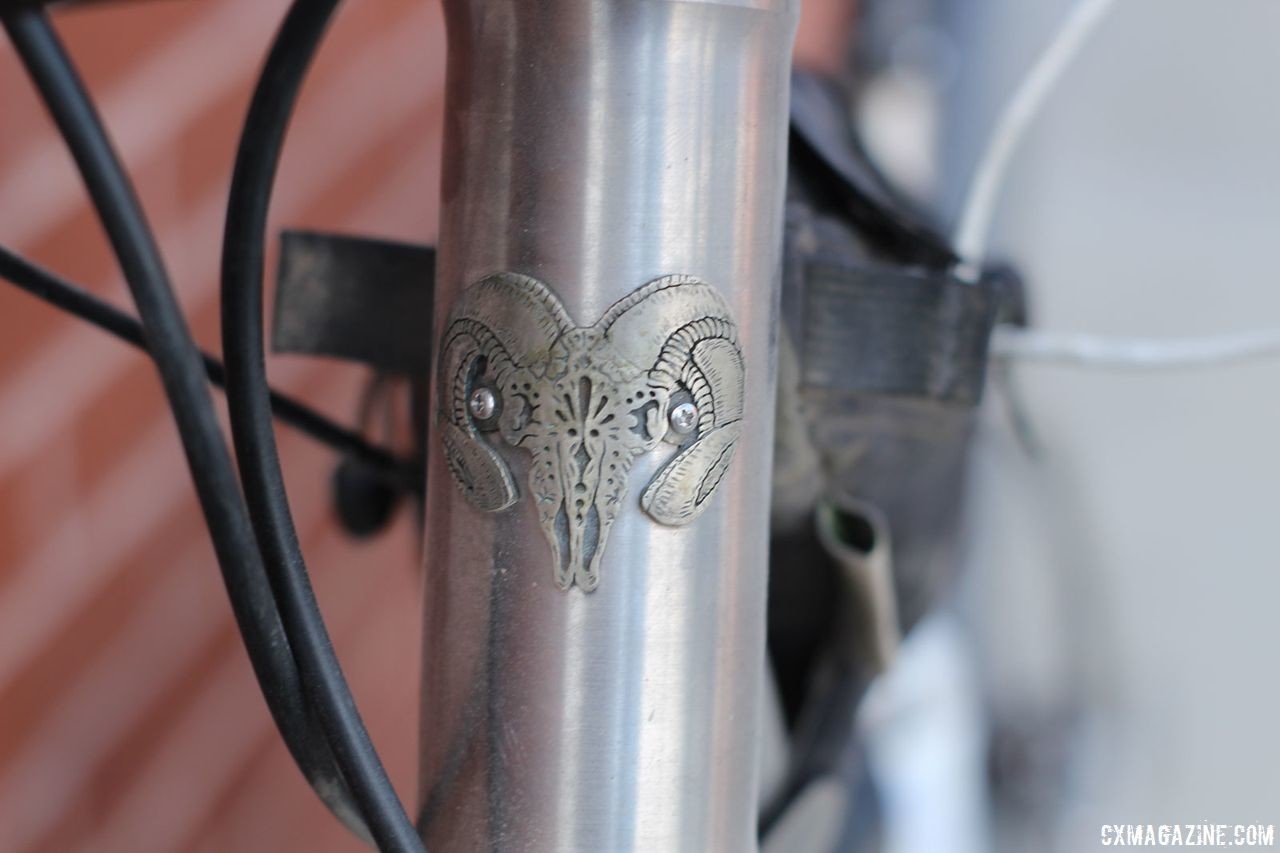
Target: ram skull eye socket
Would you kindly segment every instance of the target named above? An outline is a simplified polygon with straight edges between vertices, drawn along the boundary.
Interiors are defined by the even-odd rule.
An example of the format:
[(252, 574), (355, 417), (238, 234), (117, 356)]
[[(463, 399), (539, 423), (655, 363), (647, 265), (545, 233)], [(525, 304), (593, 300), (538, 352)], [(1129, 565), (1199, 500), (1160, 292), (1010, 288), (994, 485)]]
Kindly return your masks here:
[(731, 309), (714, 286), (690, 276), (670, 275), (655, 279), (616, 301), (591, 325), (579, 326), (547, 284), (511, 271), (490, 275), (465, 288), (451, 310), (440, 348), (437, 373), (446, 462), (457, 486), (481, 511), (498, 512), (515, 505), (521, 493), (503, 447), (527, 451), (527, 490), (547, 539), (557, 587), (595, 590), (610, 529), (616, 517), (628, 506), (628, 476), (634, 462), (664, 441), (667, 445), (640, 496), (638, 508), (659, 525), (684, 526), (700, 516), (730, 465), (741, 428), (744, 399), (744, 364)]

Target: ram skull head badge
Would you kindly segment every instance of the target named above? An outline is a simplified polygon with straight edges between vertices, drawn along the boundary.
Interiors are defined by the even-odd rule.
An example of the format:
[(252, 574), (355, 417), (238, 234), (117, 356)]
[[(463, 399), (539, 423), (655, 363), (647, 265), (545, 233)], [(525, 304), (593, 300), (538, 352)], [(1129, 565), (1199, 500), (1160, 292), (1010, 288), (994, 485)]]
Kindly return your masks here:
[(596, 588), (607, 535), (627, 492), (627, 476), (636, 458), (665, 442), (676, 445), (673, 457), (657, 472), (641, 494), (640, 506), (653, 520), (668, 525), (684, 525), (698, 517), (731, 462), (743, 415), (744, 366), (734, 321), (722, 296), (709, 284), (688, 276), (669, 276), (652, 281), (615, 303), (593, 326), (578, 327), (549, 287), (534, 278), (499, 272), (464, 289), (448, 318), (439, 360), (438, 393), (445, 456), (457, 485), (476, 508), (490, 512), (504, 511), (519, 500), (519, 489), (495, 439), (530, 452), (528, 484), (553, 555), (556, 583), (565, 591), (574, 584), (588, 592)]

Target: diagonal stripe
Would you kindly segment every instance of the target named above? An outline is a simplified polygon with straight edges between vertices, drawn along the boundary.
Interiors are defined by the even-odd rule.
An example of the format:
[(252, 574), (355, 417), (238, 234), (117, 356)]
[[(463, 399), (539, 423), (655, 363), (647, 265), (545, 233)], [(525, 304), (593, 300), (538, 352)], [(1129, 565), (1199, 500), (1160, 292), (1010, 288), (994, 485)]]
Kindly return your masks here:
[[(70, 807), (113, 746), (181, 674), (229, 621), (230, 613), (207, 542), (188, 549), (167, 569), (159, 586), (150, 592), (137, 610), (138, 616), (123, 626), (87, 672), (81, 675), (47, 713), (40, 727), (26, 735), (26, 748), (0, 769), (0, 827), (20, 843), (8, 845), (17, 850), (51, 826)], [(327, 520), (328, 492), (303, 490), (295, 502), (301, 531), (314, 532)], [(308, 448), (298, 436), (281, 447), (286, 464)], [(335, 389), (324, 403), (346, 395), (346, 389)], [(159, 504), (167, 519), (174, 505)], [(80, 606), (87, 604), (88, 596), (77, 596)], [(103, 560), (101, 553), (86, 560)]]
[[(314, 102), (304, 102), (286, 154), (288, 168), (310, 178), (302, 182), (283, 181), (275, 196), (273, 222), (299, 216), (313, 204), (330, 182), (310, 176), (336, 177), (353, 168), (362, 155), (400, 128), (406, 120), (439, 94), (444, 73), (438, 63), (423, 63), (424, 33), (430, 33), (443, 51), (435, 7), (416, 7), (423, 9), (388, 34), (364, 46), (330, 86), (316, 93)], [(15, 369), (0, 390), (0, 425), (5, 439), (0, 445), (0, 479), (9, 475), (15, 467), (54, 437), (60, 436), (83, 410), (84, 398), (122, 373), (136, 355), (104, 340), (88, 342), (80, 326), (67, 326)], [(170, 259), (174, 280), (187, 302), (188, 316), (200, 316), (212, 310), (217, 297), (217, 282), (207, 274), (217, 268), (226, 190), (223, 186), (206, 194), (184, 222), (158, 235)], [(387, 70), (424, 66), (421, 88), (386, 85)], [(126, 298), (122, 280), (114, 280), (106, 297), (119, 301)], [(335, 132), (333, 119), (342, 116), (341, 132)]]
[[(269, 723), (258, 702), (245, 702), (252, 689), (248, 684), (247, 667), (239, 655), (225, 660), (215, 675), (206, 681), (190, 712), (176, 726), (163, 734), (159, 748), (141, 771), (125, 797), (94, 834), (94, 848), (106, 851), (130, 851), (141, 837), (155, 850), (173, 850), (190, 828), (200, 822), (210, 811), (219, 790), (251, 759), (259, 737), (269, 731)], [(347, 593), (335, 599), (329, 616), (340, 646), (351, 650), (344, 656), (350, 662), (368, 663), (367, 647), (389, 626), (400, 628), (394, 621), (371, 617), (404, 600), (405, 573), (399, 571), (396, 578), (381, 584), (353, 583)], [(385, 538), (378, 543), (371, 561), (379, 563), (401, 543)], [(328, 553), (337, 545), (336, 537), (330, 537), (319, 548)], [(334, 823), (334, 832), (344, 831)], [(330, 566), (336, 570), (353, 568)]]
[[(5, 625), (5, 642), (0, 645), (0, 694), (22, 665), (62, 629), (78, 610), (99, 594), (113, 578), (113, 568), (158, 525), (163, 523), (172, 507), (191, 492), (182, 466), (174, 463), (180, 450), (168, 417), (151, 426), (144, 438), (112, 468), (112, 472), (97, 484), (88, 500), (73, 506), (61, 526), (49, 538), (44, 550), (12, 571), (0, 597), (0, 625)], [(385, 187), (351, 217), (356, 221), (372, 218), (378, 211), (413, 211), (421, 202), (417, 186), (426, 164), (412, 157), (385, 182)], [(286, 388), (304, 371), (315, 367), (288, 359), (272, 370), (276, 380)]]
[[(222, 0), (205, 6), (209, 11), (167, 41), (107, 93), (100, 103), (100, 110), (115, 132), (116, 145), (126, 163), (143, 164), (162, 154), (176, 136), (221, 97), (253, 77), (261, 60), (263, 33), (269, 32), (281, 13), (276, 4), (254, 0)], [(83, 188), (74, 175), (70, 160), (51, 126), (14, 158), (4, 177), (6, 196), (24, 201), (0, 218), (0, 232), (9, 245), (26, 246), (65, 220), (83, 204)]]

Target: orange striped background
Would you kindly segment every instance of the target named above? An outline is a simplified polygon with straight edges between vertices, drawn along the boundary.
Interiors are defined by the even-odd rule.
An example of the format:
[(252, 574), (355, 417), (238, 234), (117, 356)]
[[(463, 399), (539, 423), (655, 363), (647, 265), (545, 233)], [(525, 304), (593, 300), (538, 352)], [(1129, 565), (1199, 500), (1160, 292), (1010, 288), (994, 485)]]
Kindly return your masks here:
[[(10, 288), (0, 287), (0, 851), (316, 851), (361, 849), (313, 798), (274, 732), (239, 642), (167, 410), (151, 367), (136, 352)], [(238, 129), (258, 67), (286, 5), (282, 0), (175, 0), (85, 7), (58, 12), (54, 19), (95, 96), (137, 184), (199, 342), (217, 352), (217, 266), (222, 215)], [(278, 182), (272, 227), (313, 227), (427, 242), (435, 236), (444, 37), (438, 4), (419, 0), (352, 0), (342, 10), (305, 89)], [(279, 439), (299, 527), (330, 628), (369, 725), (402, 796), (413, 798), (418, 680), (418, 529), (407, 507), (392, 530), (370, 544), (352, 543), (335, 528), (328, 504), (333, 455), (285, 429)], [(0, 241), (122, 305), (127, 294), (74, 169), (7, 43), (0, 44)], [(364, 375), (360, 369), (282, 357), (271, 364), (273, 382), (344, 421), (351, 422)]]

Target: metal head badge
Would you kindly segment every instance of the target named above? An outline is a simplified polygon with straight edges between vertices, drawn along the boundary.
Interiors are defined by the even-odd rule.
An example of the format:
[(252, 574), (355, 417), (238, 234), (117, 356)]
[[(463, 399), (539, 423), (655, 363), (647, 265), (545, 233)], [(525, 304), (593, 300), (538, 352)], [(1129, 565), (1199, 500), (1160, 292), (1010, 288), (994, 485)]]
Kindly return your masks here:
[(577, 326), (552, 291), (537, 279), (512, 273), (497, 273), (464, 289), (447, 320), (439, 361), (438, 394), (445, 457), (457, 485), (476, 508), (493, 513), (511, 507), (520, 498), (516, 481), (489, 435), (532, 453), (528, 478), (540, 521), (552, 551), (556, 583), (564, 590), (575, 584), (589, 592), (598, 585), (601, 559), (609, 531), (627, 492), (627, 477), (635, 458), (667, 441), (679, 446), (674, 456), (655, 475), (640, 497), (641, 508), (654, 520), (667, 525), (686, 525), (700, 514), (730, 464), (743, 413), (744, 367), (736, 326), (725, 301), (711, 285), (689, 276), (667, 276), (648, 283), (614, 304), (592, 326)]

